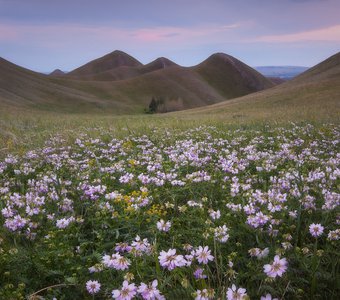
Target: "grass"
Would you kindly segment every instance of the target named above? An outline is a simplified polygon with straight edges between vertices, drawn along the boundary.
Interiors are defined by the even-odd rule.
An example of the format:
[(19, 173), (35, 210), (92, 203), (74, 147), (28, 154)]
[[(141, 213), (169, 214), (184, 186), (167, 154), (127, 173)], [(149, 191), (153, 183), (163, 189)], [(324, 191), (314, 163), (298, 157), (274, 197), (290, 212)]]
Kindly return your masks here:
[(265, 91), (252, 94), (239, 98), (200, 108), (185, 112), (178, 112), (177, 115), (189, 115), (197, 117), (208, 115), (227, 120), (233, 120), (238, 119), (239, 123), (257, 122), (266, 121), (271, 123), (276, 122), (280, 123), (305, 121), (310, 122), (340, 122), (340, 89), (337, 78), (334, 80), (321, 81), (317, 83), (297, 83), (289, 82)]
[[(320, 124), (325, 123), (339, 123), (338, 101), (334, 98), (323, 103), (317, 100), (313, 101), (309, 99), (302, 103), (289, 99), (282, 98), (282, 94), (278, 93), (277, 99), (274, 92), (274, 96), (264, 100), (262, 96), (257, 102), (256, 94), (239, 100), (235, 100), (218, 105), (213, 105), (205, 108), (185, 111), (175, 113), (155, 115), (130, 115), (90, 114), (77, 114), (29, 111), (25, 110), (9, 110), (0, 112), (0, 155), (11, 152), (19, 153), (37, 147), (41, 147), (47, 139), (55, 135), (60, 135), (67, 140), (74, 140), (80, 133), (85, 132), (95, 137), (99, 129), (106, 130), (109, 134), (121, 137), (129, 133), (150, 133), (156, 128), (163, 130), (174, 129), (182, 130), (203, 125), (210, 125), (227, 128), (262, 128), (266, 125), (275, 126), (287, 124), (291, 122)], [(300, 89), (295, 92), (299, 93)]]
[[(85, 71), (90, 77), (85, 80), (67, 75), (55, 77), (46, 76), (22, 68), (0, 58), (0, 110), (4, 107), (5, 103), (14, 107), (24, 107), (43, 111), (72, 113), (76, 111), (84, 113), (97, 113), (128, 114), (141, 112), (150, 102), (152, 97), (160, 97), (171, 100), (181, 98), (185, 108), (191, 108), (218, 102), (268, 87), (272, 86), (270, 81), (249, 67), (234, 59), (230, 62), (216, 55), (198, 66), (190, 68), (181, 67), (176, 65), (168, 68), (156, 68), (161, 66), (158, 61), (145, 66), (135, 66), (115, 68), (126, 60), (132, 65), (136, 64), (131, 57), (122, 58), (120, 53), (116, 58), (109, 55), (84, 65)], [(106, 72), (97, 74), (104, 80), (96, 78), (90, 79), (99, 71), (106, 69), (109, 77), (105, 79)], [(129, 78), (134, 74), (139, 76)], [(82, 72), (82, 68), (75, 72)]]
[[(36, 110), (28, 110), (2, 106), (0, 113), (0, 209), (8, 208), (0, 214), (0, 238), (0, 299), (36, 299), (41, 296), (51, 299), (109, 299), (113, 290), (119, 289), (125, 278), (139, 285), (157, 279), (159, 289), (170, 299), (191, 299), (202, 293), (215, 293), (215, 298), (224, 299), (232, 284), (245, 288), (252, 300), (268, 293), (281, 299), (339, 299), (339, 233), (336, 222), (339, 211), (335, 200), (340, 187), (335, 163), (339, 137), (339, 89), (336, 78), (314, 82), (289, 83), (266, 91), (203, 108), (161, 115), (112, 115), (107, 112), (90, 111), (78, 114)], [(177, 248), (177, 254), (184, 254), (183, 246), (189, 242), (198, 252), (199, 246), (208, 246), (215, 259), (203, 265), (194, 260), (193, 265), (169, 270), (161, 266), (160, 253)], [(117, 242), (132, 244), (137, 235), (148, 239), (150, 253), (137, 257), (133, 252), (123, 255), (131, 262), (128, 271), (114, 270), (103, 263), (104, 256), (112, 253)], [(273, 279), (265, 274), (264, 266), (272, 263), (275, 255), (288, 260), (288, 268), (282, 277)], [(259, 210), (274, 222), (263, 225), (263, 230), (251, 225)], [(91, 296), (85, 288), (87, 280), (97, 280), (103, 285), (97, 295)], [(309, 227), (314, 223), (323, 225), (326, 231), (316, 239), (310, 234)], [(155, 224), (162, 219), (172, 222), (170, 232), (159, 232)], [(25, 230), (17, 229), (11, 212), (25, 219)], [(249, 216), (232, 205), (248, 205), (258, 208)], [(162, 185), (162, 172), (181, 181), (182, 186), (167, 182)], [(229, 242), (220, 244), (221, 225), (227, 225)], [(248, 255), (267, 248), (270, 255), (261, 260)], [(208, 279), (192, 276), (199, 266)], [(264, 200), (281, 207), (278, 211), (270, 211)], [(212, 210), (221, 212), (221, 218), (216, 220), (211, 217)], [(285, 196), (287, 201), (283, 207), (276, 200)], [(100, 93), (95, 86), (89, 85), (92, 93)], [(98, 268), (99, 272), (89, 273), (88, 267)], [(58, 222), (70, 222), (69, 226), (57, 226)], [(271, 235), (272, 229), (278, 230), (278, 235)], [(254, 195), (263, 195), (254, 202)], [(326, 174), (320, 182), (317, 177)], [(125, 182), (129, 175), (135, 176)]]
[[(0, 75), (5, 77), (11, 82), (10, 87), (23, 94), (28, 93), (30, 101), (16, 97), (16, 106), (12, 106), (8, 101), (1, 100), (1, 92), (7, 93), (6, 90), (0, 92), (0, 155), (10, 152), (17, 152), (43, 145), (45, 140), (55, 134), (60, 134), (71, 140), (81, 132), (91, 132), (94, 136), (100, 127), (111, 133), (123, 136), (127, 132), (150, 132), (155, 128), (175, 128), (184, 129), (202, 124), (233, 127), (240, 126), (262, 126), (266, 124), (275, 125), (286, 124), (290, 122), (332, 123), (338, 124), (340, 120), (340, 101), (339, 64), (340, 54), (336, 54), (290, 82), (259, 92), (242, 97), (199, 108), (162, 115), (144, 115), (140, 114), (148, 105), (152, 96), (171, 96), (178, 99), (178, 92), (188, 95), (182, 99), (185, 105), (212, 103), (217, 99), (222, 100), (221, 96), (208, 85), (201, 85), (197, 89), (198, 74), (194, 74), (187, 67), (178, 72), (176, 66), (147, 74), (143, 76), (119, 82), (84, 82), (59, 78), (48, 78), (48, 87), (54, 87), (45, 89), (45, 78), (4, 61), (2, 63), (4, 70)], [(196, 67), (197, 71), (216, 70), (218, 64), (216, 60), (221, 59), (216, 55)], [(63, 86), (59, 93), (53, 94), (53, 89), (59, 86)], [(33, 98), (36, 92), (41, 93), (38, 99)], [(156, 86), (154, 83), (161, 77)], [(125, 115), (132, 112), (136, 115)], [(69, 92), (74, 92), (73, 97)]]
[[(77, 141), (64, 141), (59, 137), (50, 140), (46, 147), (15, 158), (10, 156), (0, 164), (1, 201), (0, 230), (0, 298), (5, 299), (90, 299), (112, 299), (112, 292), (120, 289), (124, 280), (129, 280), (132, 289), (157, 279), (159, 291), (169, 299), (195, 299), (199, 293), (209, 293), (208, 299), (225, 299), (233, 284), (245, 288), (250, 299), (257, 299), (267, 294), (283, 299), (339, 299), (339, 231), (336, 223), (338, 212), (336, 201), (339, 181), (336, 177), (336, 142), (339, 138), (339, 127), (334, 125), (302, 126), (293, 125), (277, 128), (259, 123), (235, 124), (216, 123), (218, 127), (201, 126), (212, 120), (186, 119), (160, 116), (126, 117), (94, 117), (80, 115), (54, 119), (49, 116), (34, 121), (37, 136), (21, 137), (36, 140), (36, 148), (49, 133), (52, 137), (59, 129), (63, 136)], [(177, 262), (175, 268), (167, 267), (163, 257), (170, 249), (176, 249), (176, 255), (193, 254), (184, 258), (191, 264), (184, 266)], [(265, 270), (273, 261), (278, 256), (287, 267), (280, 276), (270, 277)], [(120, 259), (129, 264), (127, 268), (118, 267), (116, 259), (110, 256), (117, 252), (117, 243), (127, 243), (131, 248), (126, 252), (120, 252)], [(200, 246), (207, 247), (213, 257), (203, 263), (199, 261)], [(86, 287), (89, 280), (98, 281), (102, 286), (93, 296)], [(13, 123), (20, 130), (31, 127), (32, 119), (27, 118)], [(324, 226), (324, 232), (314, 238), (309, 227), (314, 223)], [(160, 231), (157, 222), (170, 222), (169, 230)], [(195, 275), (199, 269), (207, 278)], [(142, 249), (138, 236), (144, 241)]]

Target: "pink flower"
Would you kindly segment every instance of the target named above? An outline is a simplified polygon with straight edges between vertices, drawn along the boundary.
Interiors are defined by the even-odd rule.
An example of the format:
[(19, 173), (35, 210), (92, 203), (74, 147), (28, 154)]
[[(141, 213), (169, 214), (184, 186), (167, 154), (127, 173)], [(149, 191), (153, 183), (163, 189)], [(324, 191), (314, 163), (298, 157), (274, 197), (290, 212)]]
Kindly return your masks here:
[(234, 283), (231, 288), (228, 288), (227, 295), (227, 299), (230, 300), (239, 300), (246, 299), (247, 296), (246, 289), (242, 288), (241, 287), (237, 289), (236, 285)]
[(187, 261), (184, 259), (183, 255), (176, 255), (176, 249), (169, 249), (168, 252), (162, 251), (160, 253), (159, 257), (159, 261), (161, 265), (163, 268), (167, 268), (168, 270), (172, 270), (177, 267), (181, 267), (186, 265)]
[(143, 299), (148, 300), (165, 300), (165, 298), (160, 292), (157, 288), (158, 282), (157, 280), (154, 280), (151, 284), (147, 285), (145, 283), (141, 283), (141, 284), (138, 289), (138, 293), (140, 293)]
[(208, 277), (204, 274), (203, 275), (204, 270), (201, 268), (197, 268), (194, 273), (193, 272), (195, 278), (198, 279), (204, 279)]
[(171, 222), (169, 221), (165, 222), (162, 218), (161, 220), (157, 222), (157, 227), (159, 231), (169, 232), (167, 231), (169, 231), (171, 226)]
[(195, 294), (195, 300), (209, 300), (214, 298), (214, 295), (215, 293), (213, 289), (204, 289), (202, 290), (197, 290)]
[(128, 259), (122, 256), (120, 256), (120, 257), (116, 259), (115, 269), (118, 270), (124, 270), (129, 268), (130, 262)]
[(195, 255), (199, 263), (207, 264), (209, 261), (209, 260), (211, 261), (215, 258), (210, 254), (211, 252), (211, 250), (209, 250), (208, 246), (206, 246), (203, 248), (202, 246), (198, 246), (200, 247), (195, 251)]
[(112, 293), (112, 298), (119, 300), (130, 300), (136, 295), (137, 291), (136, 291), (137, 289), (134, 283), (130, 284), (129, 283), (129, 282), (125, 280), (123, 283), (122, 289), (120, 290), (113, 290)]
[(88, 293), (93, 294), (95, 294), (99, 292), (101, 285), (98, 281), (94, 280), (95, 281), (90, 280), (86, 282), (86, 288), (88, 292)]
[(268, 264), (264, 265), (264, 271), (268, 277), (270, 277), (274, 278), (277, 276), (282, 277), (283, 273), (285, 273), (288, 267), (287, 265), (288, 265), (287, 261), (285, 258), (279, 259), (281, 258), (277, 255), (276, 255), (272, 264)]
[(211, 209), (208, 211), (210, 216), (213, 220), (215, 220), (219, 219), (221, 215), (220, 210), (215, 211)]
[(150, 253), (151, 249), (151, 246), (147, 239), (145, 237), (143, 240), (137, 235), (135, 239), (132, 243), (131, 245), (133, 249), (134, 249), (138, 252), (142, 253), (142, 252), (146, 253)]
[(278, 300), (278, 298), (272, 298), (271, 294), (267, 294), (266, 296), (261, 296), (261, 299), (259, 300)]
[(116, 253), (111, 255), (104, 255), (102, 260), (104, 265), (105, 266), (109, 268), (113, 268), (117, 270), (124, 270), (129, 268), (130, 262), (128, 259), (122, 256), (118, 253)]
[(324, 230), (324, 228), (321, 224), (317, 224), (313, 223), (309, 226), (309, 231), (312, 236), (314, 237), (318, 237), (322, 235)]

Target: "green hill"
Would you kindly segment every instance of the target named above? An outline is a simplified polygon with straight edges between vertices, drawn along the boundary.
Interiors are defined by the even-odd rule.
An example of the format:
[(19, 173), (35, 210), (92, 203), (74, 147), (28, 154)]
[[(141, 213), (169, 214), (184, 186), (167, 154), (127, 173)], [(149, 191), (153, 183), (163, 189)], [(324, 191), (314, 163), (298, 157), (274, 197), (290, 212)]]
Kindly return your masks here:
[(84, 112), (89, 110), (102, 111), (101, 107), (105, 107), (105, 103), (96, 97), (88, 93), (59, 84), (56, 80), (52, 79), (45, 75), (28, 70), (11, 63), (4, 59), (0, 58), (0, 109), (5, 109), (9, 107), (23, 109), (31, 109), (73, 112)]
[(205, 81), (221, 93), (226, 99), (230, 99), (266, 89), (274, 86), (274, 83), (252, 68), (233, 57), (223, 53), (217, 53), (212, 55), (205, 61), (193, 68), (193, 70), (203, 77)]
[(67, 75), (72, 77), (79, 78), (101, 73), (107, 71), (121, 67), (134, 67), (143, 65), (139, 61), (124, 52), (116, 50), (104, 56), (94, 60), (68, 73)]
[(184, 116), (193, 118), (199, 116), (209, 118), (214, 117), (241, 123), (248, 121), (268, 120), (273, 121), (300, 121), (305, 120), (314, 121), (340, 121), (340, 52), (313, 67), (294, 79), (270, 89), (263, 91), (251, 94), (228, 101), (224, 101), (214, 105), (176, 113), (182, 117)]
[(24, 108), (78, 113), (78, 112), (119, 114), (124, 113), (141, 113), (149, 104), (152, 98), (162, 99), (164, 104), (161, 111), (171, 111), (197, 107), (212, 104), (273, 86), (272, 82), (251, 68), (232, 57), (222, 54), (215, 54), (199, 65), (189, 68), (182, 67), (165, 58), (159, 58), (147, 65), (143, 65), (132, 57), (121, 51), (116, 51), (93, 61), (65, 75), (49, 76), (29, 71), (2, 59), (0, 66), (0, 97), (2, 105), (13, 105), (17, 107)]

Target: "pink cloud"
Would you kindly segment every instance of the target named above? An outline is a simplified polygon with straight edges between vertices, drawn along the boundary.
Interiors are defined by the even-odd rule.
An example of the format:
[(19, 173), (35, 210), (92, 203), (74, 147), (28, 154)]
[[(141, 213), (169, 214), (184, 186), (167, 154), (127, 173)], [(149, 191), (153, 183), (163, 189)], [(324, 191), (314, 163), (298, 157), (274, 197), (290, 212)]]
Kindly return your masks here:
[(286, 43), (294, 42), (309, 41), (321, 41), (336, 42), (340, 42), (340, 25), (336, 25), (330, 27), (313, 30), (294, 33), (290, 34), (276, 35), (269, 35), (256, 38), (254, 41), (259, 42), (263, 42)]
[(39, 26), (35, 25), (24, 25), (0, 24), (0, 40), (7, 41), (5, 40), (16, 39), (19, 41), (23, 39), (27, 39), (39, 41), (43, 43), (53, 43), (53, 39), (57, 43), (70, 39), (75, 42), (80, 39), (97, 40), (106, 40), (111, 39), (116, 41), (135, 42), (183, 41), (190, 39), (200, 38), (206, 36), (207, 38), (224, 33), (230, 32), (234, 29), (240, 27), (240, 24), (223, 25), (210, 25), (199, 27), (165, 27), (143, 28), (137, 29), (113, 27), (92, 27), (75, 24), (63, 24)]
[(15, 40), (17, 37), (17, 32), (14, 28), (6, 26), (0, 26), (0, 41), (3, 40)]

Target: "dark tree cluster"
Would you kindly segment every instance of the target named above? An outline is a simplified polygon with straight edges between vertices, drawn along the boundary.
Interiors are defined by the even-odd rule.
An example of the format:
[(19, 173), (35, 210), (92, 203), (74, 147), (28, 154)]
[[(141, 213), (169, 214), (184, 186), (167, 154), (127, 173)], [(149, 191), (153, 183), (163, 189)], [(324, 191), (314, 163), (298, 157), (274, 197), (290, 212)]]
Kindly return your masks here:
[(160, 107), (164, 105), (164, 99), (160, 97), (158, 98), (152, 97), (151, 101), (147, 110), (146, 109), (146, 113), (155, 113), (160, 112)]

